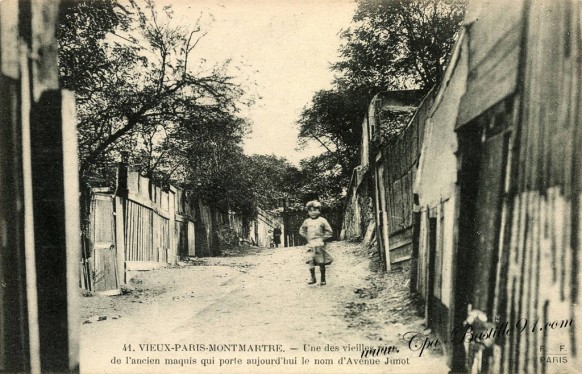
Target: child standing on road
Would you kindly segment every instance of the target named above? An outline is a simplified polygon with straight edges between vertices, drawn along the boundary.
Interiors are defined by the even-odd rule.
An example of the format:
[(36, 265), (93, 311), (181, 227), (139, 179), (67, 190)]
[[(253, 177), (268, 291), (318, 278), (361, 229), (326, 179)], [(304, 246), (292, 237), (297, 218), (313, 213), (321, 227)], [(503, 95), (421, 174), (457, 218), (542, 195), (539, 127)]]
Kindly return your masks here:
[(307, 239), (307, 253), (306, 262), (309, 266), (311, 279), (307, 284), (315, 284), (317, 281), (315, 275), (315, 265), (319, 265), (321, 274), (321, 280), (320, 285), (326, 285), (325, 274), (326, 270), (325, 266), (326, 262), (331, 263), (331, 260), (326, 261), (325, 258), (330, 258), (325, 249), (325, 241), (333, 236), (333, 231), (330, 225), (326, 219), (320, 216), (321, 212), (321, 203), (318, 201), (311, 201), (306, 204), (307, 211), (309, 216), (303, 223), (300, 229), (300, 235)]

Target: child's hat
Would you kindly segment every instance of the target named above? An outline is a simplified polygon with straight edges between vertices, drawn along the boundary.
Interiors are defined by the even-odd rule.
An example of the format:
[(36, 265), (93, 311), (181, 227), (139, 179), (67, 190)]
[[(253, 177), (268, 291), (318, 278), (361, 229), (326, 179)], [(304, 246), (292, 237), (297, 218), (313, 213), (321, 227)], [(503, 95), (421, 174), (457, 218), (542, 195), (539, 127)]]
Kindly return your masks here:
[(319, 201), (315, 200), (311, 201), (309, 201), (306, 205), (306, 209), (309, 209), (311, 207), (318, 209), (321, 209), (321, 203)]

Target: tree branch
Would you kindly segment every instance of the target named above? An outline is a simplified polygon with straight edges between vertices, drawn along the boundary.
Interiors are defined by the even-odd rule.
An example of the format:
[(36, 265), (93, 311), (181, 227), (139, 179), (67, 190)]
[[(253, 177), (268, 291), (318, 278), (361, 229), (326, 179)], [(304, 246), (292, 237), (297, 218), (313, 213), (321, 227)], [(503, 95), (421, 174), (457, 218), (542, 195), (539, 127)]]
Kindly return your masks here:
[(90, 164), (92, 164), (98, 157), (101, 153), (105, 151), (108, 147), (114, 143), (123, 136), (127, 134), (137, 123), (133, 119), (128, 119), (128, 123), (123, 127), (111, 135), (101, 143), (94, 149), (90, 151), (88, 155), (82, 163), (80, 174), (82, 177), (87, 170)]

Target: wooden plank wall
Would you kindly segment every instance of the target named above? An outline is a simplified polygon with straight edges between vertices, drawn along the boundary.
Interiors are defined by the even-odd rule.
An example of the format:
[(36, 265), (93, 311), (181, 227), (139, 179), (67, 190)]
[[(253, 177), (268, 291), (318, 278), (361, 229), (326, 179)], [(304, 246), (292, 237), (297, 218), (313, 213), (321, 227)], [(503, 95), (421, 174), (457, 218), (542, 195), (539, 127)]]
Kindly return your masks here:
[(114, 203), (112, 195), (99, 193), (94, 193), (92, 200), (90, 215), (91, 224), (91, 231), (89, 236), (93, 245), (91, 256), (88, 260), (91, 279), (91, 283), (84, 287), (95, 291), (104, 291), (115, 290), (119, 288), (119, 282), (117, 262), (117, 256), (115, 256), (117, 249), (114, 213)]
[(188, 226), (189, 220), (176, 220), (175, 225), (175, 238), (177, 245), (177, 252), (179, 257), (184, 258), (188, 256), (189, 252), (188, 241), (189, 243)]
[[(177, 255), (188, 256), (188, 223), (194, 221), (193, 211), (185, 202), (185, 197), (183, 191), (172, 187), (169, 191), (164, 191), (159, 187), (150, 182), (148, 178), (140, 176), (138, 172), (130, 171), (127, 178), (127, 197), (117, 197), (118, 201), (111, 200), (107, 206), (95, 205), (95, 211), (92, 216), (95, 240), (109, 237), (114, 226), (116, 217), (121, 218), (115, 231), (114, 241), (122, 255), (117, 260), (130, 261), (139, 261), (175, 263)], [(105, 222), (101, 222), (102, 218), (96, 217), (112, 216)], [(116, 212), (115, 216), (111, 213), (113, 208)]]
[[(581, 17), (581, 4), (577, 1), (563, 0), (532, 3), (527, 13), (526, 53), (523, 60), (524, 76), (521, 117), (515, 137), (515, 152), (508, 187), (509, 198), (504, 208), (505, 221), (502, 230), (504, 234), (495, 299), (498, 313), (506, 318), (525, 318), (532, 323), (539, 320), (538, 325), (526, 334), (513, 334), (501, 343), (493, 360), (493, 369), (502, 372), (546, 373), (581, 367), (582, 328), (578, 322), (582, 316), (579, 304), (581, 281), (579, 271), (582, 254), (580, 250), (580, 213), (581, 169), (580, 158), (582, 106), (580, 100)], [(567, 351), (568, 364), (557, 365), (543, 359), (549, 354), (559, 354), (561, 344)], [(545, 328), (545, 324), (553, 321), (577, 321), (572, 325), (558, 329)]]
[(127, 201), (126, 220), (125, 218), (127, 235), (126, 242), (126, 261), (158, 261), (158, 252), (154, 253), (154, 230), (158, 228), (154, 226), (153, 222), (154, 214), (153, 210), (148, 207), (130, 200)]
[(413, 193), (413, 188), (424, 137), (424, 129), (428, 111), (435, 97), (431, 92), (425, 98), (407, 126), (395, 139), (382, 146), (381, 151), (385, 167), (384, 182), (386, 189), (386, 199), (389, 227), (390, 263), (395, 264), (410, 259), (412, 251), (412, 233), (414, 204)]
[(362, 239), (363, 235), (361, 224), (362, 217), (361, 212), (360, 201), (358, 193), (359, 182), (357, 176), (357, 168), (353, 170), (351, 182), (349, 188), (344, 211), (342, 227), (342, 232), (340, 238), (342, 240), (355, 240)]
[[(181, 188), (175, 188), (175, 233), (176, 251), (176, 255), (181, 258), (185, 258), (196, 254), (195, 247), (195, 231), (196, 211), (192, 204), (192, 200)], [(189, 226), (194, 226), (194, 229), (189, 229)]]
[(198, 199), (197, 204), (198, 209), (197, 214), (198, 219), (197, 224), (196, 238), (197, 242), (196, 246), (199, 251), (200, 256), (212, 256), (213, 238), (212, 231), (213, 225), (213, 221), (211, 208)]
[[(239, 215), (232, 213), (228, 214), (212, 207), (200, 200), (187, 195), (182, 189), (171, 187), (166, 192), (136, 171), (128, 171), (127, 176), (127, 187), (121, 186), (117, 191), (125, 191), (124, 196), (119, 196), (106, 207), (95, 205), (96, 210), (93, 218), (112, 215), (110, 222), (103, 222), (99, 219), (93, 223), (95, 237), (109, 237), (112, 227), (116, 228), (114, 241), (117, 245), (119, 274), (124, 272), (123, 264), (128, 261), (139, 262), (176, 263), (178, 257), (197, 256), (210, 256), (218, 254), (216, 231), (220, 226), (227, 225), (241, 235), (245, 235), (245, 224)], [(116, 215), (110, 214), (113, 208)], [(115, 222), (115, 217), (119, 218), (119, 222)]]
[(130, 171), (127, 178), (128, 190), (125, 207), (125, 230), (127, 236), (125, 242), (126, 261), (150, 261), (168, 263), (175, 263), (178, 257), (185, 257), (194, 254), (193, 241), (193, 233), (190, 241), (188, 226), (196, 222), (195, 211), (191, 199), (183, 190), (173, 187), (166, 191), (135, 171)]
[[(372, 200), (373, 192), (370, 187), (372, 184), (372, 173), (369, 168), (361, 165), (354, 169), (345, 205), (342, 226), (342, 233), (340, 233), (340, 240), (363, 240), (366, 234), (371, 235), (368, 231), (368, 227), (374, 216)], [(343, 238), (341, 235), (343, 232)]]
[(111, 196), (105, 196), (100, 194), (100, 195), (95, 196), (92, 202), (91, 217), (93, 226), (92, 229), (92, 240), (94, 243), (99, 242), (110, 242), (114, 243), (114, 234), (115, 236), (114, 226), (112, 218), (113, 214), (113, 205), (111, 202)]

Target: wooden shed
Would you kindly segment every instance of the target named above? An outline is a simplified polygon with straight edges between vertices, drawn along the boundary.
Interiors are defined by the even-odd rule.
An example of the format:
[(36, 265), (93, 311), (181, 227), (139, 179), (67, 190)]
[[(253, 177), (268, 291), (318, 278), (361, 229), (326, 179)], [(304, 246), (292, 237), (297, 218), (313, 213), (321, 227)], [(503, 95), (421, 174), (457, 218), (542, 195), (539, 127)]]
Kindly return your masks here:
[(395, 138), (377, 144), (370, 132), (368, 148), (376, 186), (375, 207), (380, 243), (387, 251), (387, 267), (411, 257), (411, 287), (426, 300), (426, 321), (442, 342), (452, 371), (502, 373), (542, 373), (575, 371), (581, 365), (582, 326), (575, 322), (581, 317), (580, 294), (582, 284), (579, 272), (582, 259), (580, 203), (582, 186), (582, 128), (581, 119), (582, 53), (582, 3), (571, 0), (533, 2), (525, 0), (484, 2), (476, 0), (469, 4), (464, 24), (441, 83), (426, 96), (405, 128)]
[[(464, 284), (456, 296), (458, 320), (465, 318), (477, 331), (500, 321), (527, 324), (527, 330), (516, 328), (496, 339), (492, 345), (471, 344), (455, 357), (455, 363), (477, 371), (500, 372), (555, 372), (580, 367), (581, 326), (571, 323), (580, 316), (579, 293), (581, 282), (578, 270), (582, 254), (579, 246), (580, 224), (579, 214), (581, 165), (579, 152), (582, 126), (580, 122), (581, 46), (581, 4), (577, 1), (562, 0), (537, 2), (518, 1), (507, 4), (496, 1), (494, 11), (473, 8), (467, 19), (469, 42), (469, 72), (466, 93), (462, 100), (457, 124), (459, 173), (458, 195), (460, 199), (457, 258), (457, 284)], [(569, 351), (568, 360), (556, 365), (555, 359), (561, 344)], [(560, 321), (555, 329), (553, 321)]]
[[(579, 2), (563, 0), (537, 3), (526, 1), (480, 3), (476, 1), (470, 4), (462, 32), (442, 83), (426, 116), (424, 145), (414, 190), (418, 197), (416, 229), (418, 270), (412, 275), (417, 290), (425, 297), (427, 321), (442, 340), (453, 371), (501, 373), (540, 373), (573, 371), (580, 366), (580, 345), (582, 330), (574, 321), (580, 316), (579, 293), (581, 282), (578, 270), (581, 258), (579, 209), (581, 169), (579, 147), (581, 140), (580, 110), (581, 56), (582, 38)], [(476, 336), (495, 331), (494, 335), (482, 338)]]

